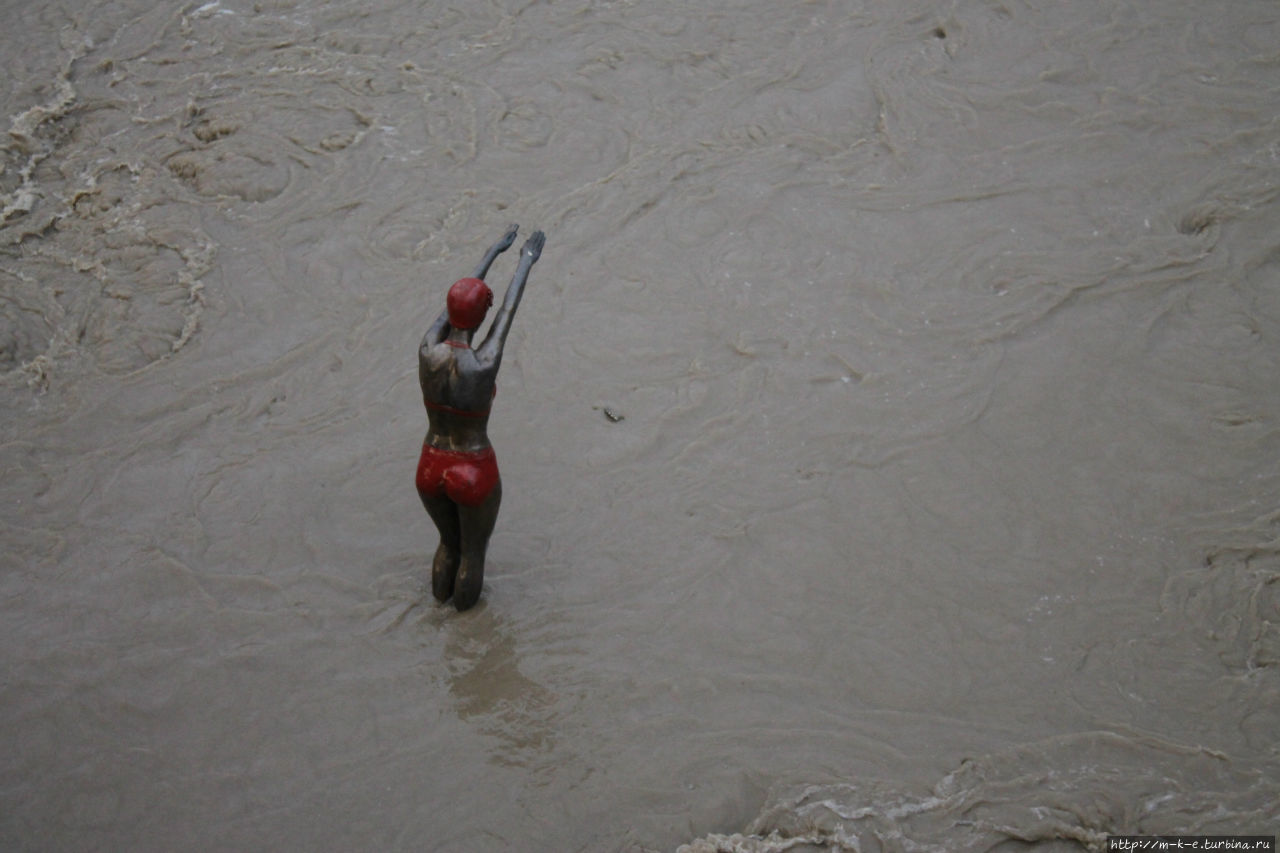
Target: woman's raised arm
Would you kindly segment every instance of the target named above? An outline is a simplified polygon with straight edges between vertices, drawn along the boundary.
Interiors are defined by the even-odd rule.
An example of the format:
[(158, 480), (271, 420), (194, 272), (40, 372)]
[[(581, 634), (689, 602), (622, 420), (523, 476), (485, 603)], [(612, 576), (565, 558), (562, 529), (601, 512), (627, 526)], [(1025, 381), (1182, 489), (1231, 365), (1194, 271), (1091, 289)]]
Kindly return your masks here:
[[(518, 223), (509, 225), (502, 238), (489, 247), (480, 264), (476, 267), (473, 277), (483, 279), (497, 256), (508, 249), (513, 243), (518, 231)], [(448, 311), (446, 307), (436, 319), (429, 328), (420, 344), (420, 351), (441, 342), (450, 334), (451, 328), (448, 321)]]
[(505, 234), (487, 250), (485, 255), (473, 274), (474, 278), (484, 279), (491, 265), (498, 255), (507, 250), (513, 243), (518, 230), (518, 223), (509, 225)]
[(530, 270), (539, 257), (545, 242), (545, 235), (540, 231), (536, 231), (524, 244), (517, 269), (507, 289), (502, 305), (494, 319), (489, 334), (482, 345), (476, 351), (477, 356), (484, 362), (493, 363), (500, 360), (504, 344), (516, 311), (520, 303)]

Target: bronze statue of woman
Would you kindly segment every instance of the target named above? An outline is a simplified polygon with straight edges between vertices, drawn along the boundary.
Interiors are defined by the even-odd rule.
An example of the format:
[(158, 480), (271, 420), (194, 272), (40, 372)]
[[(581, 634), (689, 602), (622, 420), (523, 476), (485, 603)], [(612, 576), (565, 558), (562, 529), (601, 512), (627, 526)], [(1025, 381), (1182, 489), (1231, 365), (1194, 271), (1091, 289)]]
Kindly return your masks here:
[(495, 258), (513, 244), (519, 226), (512, 224), (501, 239), (490, 247), (472, 277), (459, 280), (449, 289), (446, 308), (428, 330), (419, 347), (419, 375), (429, 426), (416, 474), (416, 487), (423, 503), (441, 537), (432, 565), (432, 592), (441, 603), (452, 597), (458, 611), (472, 607), (480, 597), (487, 545), (495, 524), (501, 499), (501, 485), (495, 455), (487, 435), (487, 425), (506, 339), (532, 266), (538, 259), (546, 239), (538, 230), (524, 244), (518, 266), (484, 342), (473, 349), (472, 338), (493, 302), (493, 293), (483, 280)]

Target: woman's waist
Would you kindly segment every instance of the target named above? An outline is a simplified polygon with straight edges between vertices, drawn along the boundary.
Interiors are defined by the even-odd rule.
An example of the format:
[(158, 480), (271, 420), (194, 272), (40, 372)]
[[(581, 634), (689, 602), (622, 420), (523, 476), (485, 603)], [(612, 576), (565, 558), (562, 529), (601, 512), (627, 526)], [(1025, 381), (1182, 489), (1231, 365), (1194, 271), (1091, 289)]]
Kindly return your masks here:
[(449, 453), (464, 454), (485, 454), (492, 453), (492, 447), (486, 433), (482, 430), (442, 430), (433, 428), (428, 431), (423, 444)]

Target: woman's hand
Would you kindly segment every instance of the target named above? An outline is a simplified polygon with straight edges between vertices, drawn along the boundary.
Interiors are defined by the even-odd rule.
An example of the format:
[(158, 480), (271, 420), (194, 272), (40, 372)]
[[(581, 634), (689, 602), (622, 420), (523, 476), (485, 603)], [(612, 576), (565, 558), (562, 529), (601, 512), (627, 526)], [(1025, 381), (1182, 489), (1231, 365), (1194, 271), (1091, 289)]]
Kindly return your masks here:
[(514, 224), (509, 225), (505, 234), (493, 247), (496, 251), (501, 252), (507, 250), (513, 243), (517, 234), (518, 228), (518, 224)]
[(541, 231), (535, 231), (526, 242), (522, 250), (522, 256), (529, 259), (531, 264), (539, 258), (545, 242), (545, 234)]

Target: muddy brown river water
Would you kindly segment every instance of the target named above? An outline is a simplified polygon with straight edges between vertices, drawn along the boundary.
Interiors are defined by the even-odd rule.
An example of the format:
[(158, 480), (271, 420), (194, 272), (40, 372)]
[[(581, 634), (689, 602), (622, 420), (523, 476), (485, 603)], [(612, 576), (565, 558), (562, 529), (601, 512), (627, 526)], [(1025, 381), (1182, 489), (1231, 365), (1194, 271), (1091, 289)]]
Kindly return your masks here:
[[(1280, 8), (1275, 2), (772, 1), (558, 0), (539, 2), (3, 0), (0, 166), (0, 848), (7, 850), (350, 850), (465, 851), (1100, 850), (1107, 833), (1276, 834), (1280, 822)], [(510, 337), (489, 430), (503, 470), (504, 498), (480, 606), (462, 615), (430, 598), (427, 564), (437, 539), (411, 483), (425, 424), (414, 349), (446, 293), (510, 220), (549, 235)], [(489, 275), (500, 295), (515, 262), (511, 253)]]

